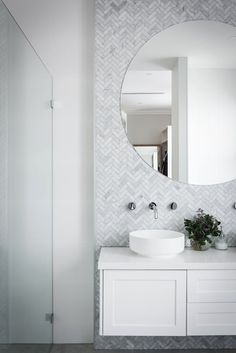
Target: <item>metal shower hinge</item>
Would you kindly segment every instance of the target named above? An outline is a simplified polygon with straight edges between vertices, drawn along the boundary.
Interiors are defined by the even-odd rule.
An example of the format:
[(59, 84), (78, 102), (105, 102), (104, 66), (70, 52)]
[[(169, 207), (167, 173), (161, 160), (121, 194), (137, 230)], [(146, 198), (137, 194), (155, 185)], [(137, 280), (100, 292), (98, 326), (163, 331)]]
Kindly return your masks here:
[(54, 100), (52, 98), (50, 101), (50, 105), (51, 109), (54, 109)]
[(46, 313), (45, 316), (45, 320), (50, 322), (52, 325), (54, 321), (54, 314), (52, 313)]

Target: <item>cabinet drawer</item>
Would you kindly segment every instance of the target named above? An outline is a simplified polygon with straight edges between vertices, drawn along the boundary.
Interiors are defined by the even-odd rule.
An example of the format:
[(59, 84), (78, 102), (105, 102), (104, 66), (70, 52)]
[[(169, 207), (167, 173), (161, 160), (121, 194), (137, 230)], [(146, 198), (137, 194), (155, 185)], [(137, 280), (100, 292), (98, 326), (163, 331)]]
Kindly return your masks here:
[(236, 303), (189, 303), (187, 307), (187, 335), (191, 336), (192, 335), (235, 335), (236, 331)]
[(186, 335), (186, 271), (153, 271), (105, 270), (103, 278), (103, 325), (102, 335), (149, 336), (173, 336)]
[(236, 270), (192, 270), (188, 272), (187, 299), (188, 303), (192, 303), (196, 302), (201, 303), (207, 302), (212, 303), (221, 303), (236, 302)]

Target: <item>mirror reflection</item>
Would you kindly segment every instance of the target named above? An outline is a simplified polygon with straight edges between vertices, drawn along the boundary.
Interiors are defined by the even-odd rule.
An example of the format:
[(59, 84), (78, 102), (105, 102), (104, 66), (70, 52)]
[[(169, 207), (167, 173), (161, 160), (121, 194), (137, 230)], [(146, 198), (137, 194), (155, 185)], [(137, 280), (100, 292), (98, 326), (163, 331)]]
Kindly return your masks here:
[(123, 125), (129, 140), (139, 155), (154, 169), (166, 176), (185, 183), (205, 185), (225, 182), (236, 178), (236, 28), (222, 23), (210, 21), (194, 21), (183, 23), (169, 28), (158, 34), (143, 46), (131, 63), (125, 76), (121, 93), (121, 116)]

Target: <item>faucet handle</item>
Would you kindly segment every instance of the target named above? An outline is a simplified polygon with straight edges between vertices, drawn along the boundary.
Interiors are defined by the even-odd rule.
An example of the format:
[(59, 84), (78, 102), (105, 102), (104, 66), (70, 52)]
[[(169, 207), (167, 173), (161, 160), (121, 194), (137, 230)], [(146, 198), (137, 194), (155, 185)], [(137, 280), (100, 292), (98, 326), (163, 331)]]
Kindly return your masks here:
[(128, 209), (131, 210), (135, 210), (136, 208), (136, 204), (134, 202), (130, 202), (128, 205)]
[(172, 210), (176, 210), (178, 206), (176, 202), (172, 202), (170, 205), (170, 209)]
[(157, 207), (157, 204), (154, 202), (152, 202), (149, 204), (149, 208), (152, 210)]

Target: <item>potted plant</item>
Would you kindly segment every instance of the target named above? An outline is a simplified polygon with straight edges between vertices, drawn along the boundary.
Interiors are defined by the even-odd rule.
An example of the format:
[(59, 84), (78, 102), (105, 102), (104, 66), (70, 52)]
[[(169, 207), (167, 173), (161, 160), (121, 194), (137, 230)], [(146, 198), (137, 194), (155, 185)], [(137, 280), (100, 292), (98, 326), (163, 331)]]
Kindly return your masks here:
[(214, 238), (220, 236), (222, 232), (221, 222), (217, 220), (214, 216), (204, 213), (203, 209), (198, 209), (197, 214), (192, 220), (186, 219), (184, 221), (185, 229), (187, 230), (189, 238), (191, 242), (191, 245), (194, 250), (207, 250), (211, 245)]

